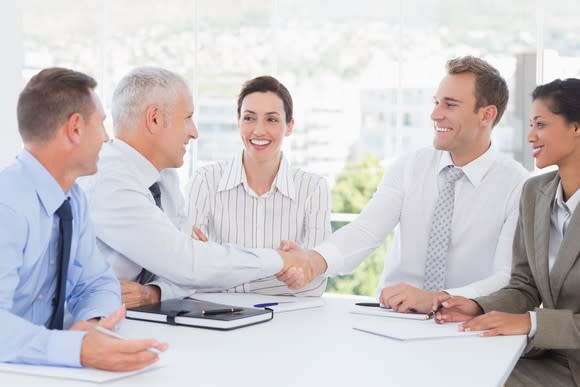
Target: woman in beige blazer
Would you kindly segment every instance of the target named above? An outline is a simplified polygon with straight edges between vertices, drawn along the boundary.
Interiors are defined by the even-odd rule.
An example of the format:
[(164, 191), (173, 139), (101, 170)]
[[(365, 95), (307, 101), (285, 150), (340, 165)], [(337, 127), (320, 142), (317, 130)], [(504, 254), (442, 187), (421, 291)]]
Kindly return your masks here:
[(508, 386), (579, 386), (580, 382), (580, 212), (578, 205), (580, 198), (580, 79), (556, 80), (534, 89), (528, 138), (538, 168), (556, 165), (558, 170), (531, 178), (524, 185), (520, 202), (520, 213), (514, 241), (512, 272), (509, 285), (491, 295), (471, 300), (460, 297), (436, 300), (444, 307), (435, 315), (439, 322), (465, 321), (460, 328), (465, 331), (486, 330), (481, 336), (526, 334), (529, 338), (524, 357), (519, 360), (507, 383)]

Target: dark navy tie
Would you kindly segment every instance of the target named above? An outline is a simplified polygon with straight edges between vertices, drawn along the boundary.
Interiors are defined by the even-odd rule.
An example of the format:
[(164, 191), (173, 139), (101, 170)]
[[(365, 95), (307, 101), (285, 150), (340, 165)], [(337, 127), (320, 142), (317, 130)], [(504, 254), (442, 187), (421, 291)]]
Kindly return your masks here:
[(66, 287), (68, 267), (69, 263), (72, 237), (72, 222), (73, 218), (69, 199), (67, 198), (55, 213), (59, 216), (58, 258), (57, 256), (58, 263), (57, 284), (55, 293), (54, 304), (55, 308), (50, 322), (48, 328), (62, 330), (64, 317), (64, 307), (66, 296)]
[[(145, 284), (149, 283), (153, 281), (155, 277), (155, 275), (149, 271), (147, 269), (143, 268), (135, 280), (141, 284)], [(149, 187), (149, 189), (154, 199), (156, 206), (162, 209), (161, 202), (161, 191), (158, 183), (156, 182)]]

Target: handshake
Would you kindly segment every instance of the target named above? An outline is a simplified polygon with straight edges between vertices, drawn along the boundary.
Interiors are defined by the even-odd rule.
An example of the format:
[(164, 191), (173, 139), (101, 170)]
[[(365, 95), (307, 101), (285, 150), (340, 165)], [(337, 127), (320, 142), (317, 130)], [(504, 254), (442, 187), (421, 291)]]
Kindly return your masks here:
[[(277, 279), (285, 283), (291, 289), (298, 289), (303, 287), (310, 283), (318, 276), (326, 272), (327, 268), (327, 264), (324, 258), (320, 254), (313, 250), (304, 250), (293, 241), (282, 240), (279, 248), (275, 250), (281, 255), (283, 262), (283, 268), (276, 276)], [(207, 242), (208, 238), (199, 226), (194, 226), (192, 232), (192, 238), (203, 242)]]
[(304, 250), (294, 242), (283, 240), (276, 251), (281, 255), (283, 262), (283, 268), (276, 276), (277, 279), (285, 283), (291, 289), (298, 289), (303, 287), (314, 280), (318, 276), (326, 272), (327, 268), (327, 264), (323, 257), (314, 250)]

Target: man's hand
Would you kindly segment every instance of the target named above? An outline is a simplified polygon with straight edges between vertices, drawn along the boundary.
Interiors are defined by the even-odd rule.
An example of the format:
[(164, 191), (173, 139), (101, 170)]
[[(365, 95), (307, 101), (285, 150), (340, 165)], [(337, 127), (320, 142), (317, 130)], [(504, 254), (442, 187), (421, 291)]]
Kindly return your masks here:
[(87, 332), (82, 341), (80, 361), (83, 366), (88, 367), (112, 371), (131, 371), (138, 370), (152, 364), (158, 360), (158, 354), (148, 350), (154, 348), (161, 352), (165, 351), (169, 346), (165, 343), (161, 343), (153, 339), (139, 340), (124, 340), (111, 337), (98, 332), (89, 324), (85, 322), (77, 322), (76, 328), (84, 328)]
[(156, 285), (142, 285), (136, 282), (125, 280), (120, 280), (122, 299), (123, 303), (128, 307), (136, 307), (156, 303), (160, 301), (161, 291)]
[(526, 335), (530, 332), (531, 326), (531, 322), (529, 313), (520, 314), (516, 314), (494, 311), (481, 315), (463, 323), (460, 327), (460, 331), (476, 331), (485, 330), (481, 333), (481, 337), (485, 337), (501, 335)]
[(203, 242), (207, 242), (208, 240), (208, 238), (199, 226), (195, 225), (194, 225), (192, 229), (192, 238)]
[[(153, 339), (141, 340), (122, 340), (105, 335), (95, 330), (95, 324), (84, 321), (78, 321), (70, 327), (71, 330), (82, 330), (87, 332), (82, 341), (80, 358), (82, 366), (114, 371), (131, 371), (143, 368), (157, 361), (159, 356), (155, 353), (149, 351), (150, 347), (162, 352), (168, 348), (167, 343), (160, 343)], [(116, 325), (125, 317), (125, 307), (121, 306), (118, 310), (107, 317), (101, 319), (97, 324), (114, 331)]]
[(446, 297), (436, 297), (433, 301), (433, 310), (436, 310), (440, 304), (443, 308), (435, 314), (435, 318), (438, 323), (453, 322), (461, 322), (470, 320), (474, 317), (483, 313), (483, 312), (479, 306), (475, 301), (459, 296), (455, 296), (451, 297), (447, 295)]
[[(94, 318), (86, 321), (94, 326), (101, 326), (107, 329), (114, 331), (119, 323), (125, 318), (126, 312), (126, 308), (123, 304), (119, 309), (110, 315), (106, 317), (100, 318)], [(74, 331), (76, 323), (70, 328)], [(76, 329), (77, 331), (82, 329)]]
[(283, 269), (277, 274), (277, 278), (281, 281), (287, 284), (290, 289), (297, 289), (303, 287), (312, 281), (316, 277), (324, 273), (327, 268), (326, 262), (322, 256), (313, 250), (305, 251), (295, 243), (290, 241), (281, 241), (280, 247), (277, 251), (282, 257), (284, 264)]
[(392, 286), (387, 287), (382, 290), (379, 298), (382, 305), (395, 311), (405, 313), (412, 312), (427, 313), (432, 310), (433, 300), (435, 297), (442, 296), (450, 297), (444, 291), (434, 292), (419, 289), (404, 283), (400, 283)]

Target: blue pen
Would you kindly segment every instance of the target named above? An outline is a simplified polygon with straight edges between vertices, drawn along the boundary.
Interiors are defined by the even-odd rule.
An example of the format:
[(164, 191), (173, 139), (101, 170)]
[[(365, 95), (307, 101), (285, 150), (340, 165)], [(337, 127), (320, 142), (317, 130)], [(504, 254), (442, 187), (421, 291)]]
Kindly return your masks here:
[(254, 307), (257, 308), (265, 308), (273, 306), (276, 306), (280, 304), (277, 302), (270, 302), (268, 303), (263, 303), (255, 304)]

